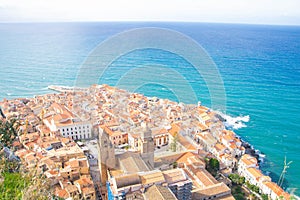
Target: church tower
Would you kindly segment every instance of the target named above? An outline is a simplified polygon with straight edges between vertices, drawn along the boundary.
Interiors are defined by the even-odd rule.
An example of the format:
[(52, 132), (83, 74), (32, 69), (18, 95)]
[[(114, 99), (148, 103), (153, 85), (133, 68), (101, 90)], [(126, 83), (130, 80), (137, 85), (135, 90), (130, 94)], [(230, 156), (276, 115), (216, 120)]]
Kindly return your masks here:
[(150, 128), (144, 123), (142, 125), (142, 131), (140, 141), (141, 139), (140, 146), (141, 144), (140, 150), (141, 156), (145, 163), (152, 169), (154, 168), (154, 151), (155, 147), (153, 138), (152, 137), (152, 132)]
[(108, 135), (103, 129), (99, 128), (99, 132), (98, 149), (98, 165), (99, 165), (101, 181), (102, 185), (105, 185), (108, 178), (107, 170), (115, 168), (116, 164), (115, 153), (114, 147), (108, 137)]

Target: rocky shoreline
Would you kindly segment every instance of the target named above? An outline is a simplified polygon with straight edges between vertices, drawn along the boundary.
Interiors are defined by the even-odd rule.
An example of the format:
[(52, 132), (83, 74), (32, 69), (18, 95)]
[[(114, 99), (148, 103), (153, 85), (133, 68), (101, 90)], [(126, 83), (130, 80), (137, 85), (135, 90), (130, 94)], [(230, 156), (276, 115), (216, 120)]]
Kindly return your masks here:
[(242, 145), (245, 149), (245, 153), (248, 154), (249, 154), (257, 159), (259, 164), (262, 162), (263, 162), (262, 156), (260, 156), (264, 154), (261, 154), (259, 150), (254, 149), (254, 147), (247, 142), (245, 142), (245, 141), (241, 139), (242, 143)]
[[(242, 145), (245, 149), (245, 153), (250, 155), (256, 158), (257, 159), (259, 164), (263, 162), (263, 158), (264, 156), (260, 151), (256, 149), (249, 143), (245, 141), (239, 136), (237, 135), (241, 141), (242, 143)], [(216, 116), (219, 120), (223, 122), (223, 123), (227, 130), (228, 129), (232, 129), (232, 127), (228, 127), (227, 120), (224, 114), (222, 113), (217, 113)]]

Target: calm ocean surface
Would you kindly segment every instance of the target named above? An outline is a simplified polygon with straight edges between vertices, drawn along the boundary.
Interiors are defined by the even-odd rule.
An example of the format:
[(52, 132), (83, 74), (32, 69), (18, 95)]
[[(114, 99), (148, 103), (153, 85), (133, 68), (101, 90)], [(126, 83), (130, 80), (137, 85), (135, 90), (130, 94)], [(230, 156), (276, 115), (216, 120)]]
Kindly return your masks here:
[[(293, 161), (286, 175), (285, 187), (289, 189), (300, 188), (300, 75), (300, 27), (284, 26), (268, 26), (194, 23), (63, 23), (29, 24), (0, 24), (0, 98), (31, 97), (36, 94), (42, 94), (52, 92), (46, 89), (48, 85), (63, 85), (70, 86), (74, 85), (79, 68), (91, 51), (101, 42), (108, 37), (125, 30), (140, 27), (160, 27), (173, 29), (189, 36), (205, 48), (217, 65), (224, 82), (227, 98), (227, 114), (234, 117), (250, 115), (250, 121), (246, 123), (247, 127), (235, 130), (240, 136), (266, 155), (262, 170), (270, 174), (276, 182), (283, 167), (284, 156)], [(209, 92), (202, 78), (197, 76), (194, 68), (182, 58), (174, 54), (160, 50), (146, 49), (128, 53), (115, 61), (98, 82), (116, 85), (118, 81), (127, 71), (136, 66), (163, 65), (179, 72), (191, 85), (197, 93), (197, 97), (205, 106), (210, 106)], [(153, 77), (153, 83), (141, 86), (137, 91), (149, 96), (155, 96), (177, 100), (175, 95), (170, 88), (166, 88), (163, 83)], [(173, 78), (165, 74), (167, 79)], [(295, 193), (300, 195), (300, 190)], [(173, 86), (176, 87), (176, 79)]]

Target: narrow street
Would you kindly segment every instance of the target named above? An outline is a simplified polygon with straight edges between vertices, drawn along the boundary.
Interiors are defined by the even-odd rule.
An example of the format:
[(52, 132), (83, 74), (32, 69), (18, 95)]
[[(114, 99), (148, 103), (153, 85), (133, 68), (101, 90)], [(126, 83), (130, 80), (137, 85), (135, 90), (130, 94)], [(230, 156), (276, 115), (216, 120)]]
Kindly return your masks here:
[(103, 199), (101, 196), (101, 190), (100, 186), (101, 182), (100, 177), (100, 171), (98, 165), (98, 158), (97, 143), (96, 143), (92, 140), (90, 141), (85, 141), (84, 143), (89, 150), (89, 154), (87, 156), (89, 161), (90, 169), (90, 173), (94, 183), (96, 191), (96, 196), (98, 200), (102, 200)]

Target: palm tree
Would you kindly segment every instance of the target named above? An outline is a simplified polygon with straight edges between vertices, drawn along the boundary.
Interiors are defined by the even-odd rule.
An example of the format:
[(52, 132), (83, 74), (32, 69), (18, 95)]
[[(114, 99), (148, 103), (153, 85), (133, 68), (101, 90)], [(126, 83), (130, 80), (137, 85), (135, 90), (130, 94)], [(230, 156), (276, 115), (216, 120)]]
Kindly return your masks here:
[(282, 172), (279, 179), (277, 184), (278, 184), (281, 188), (284, 181), (285, 175), (287, 173), (287, 169), (291, 166), (289, 165), (294, 161), (289, 161), (287, 164), (286, 157), (285, 155), (284, 164), (283, 170)]

